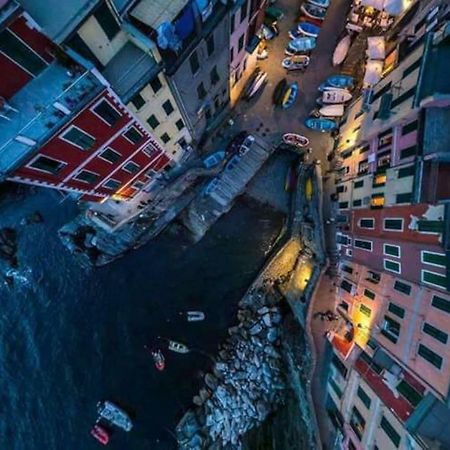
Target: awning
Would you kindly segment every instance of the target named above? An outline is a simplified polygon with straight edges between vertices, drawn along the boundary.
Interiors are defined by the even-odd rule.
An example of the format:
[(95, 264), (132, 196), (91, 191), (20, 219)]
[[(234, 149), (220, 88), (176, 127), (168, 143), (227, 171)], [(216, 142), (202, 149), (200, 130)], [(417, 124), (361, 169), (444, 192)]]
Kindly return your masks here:
[(384, 4), (384, 0), (361, 0), (361, 5), (368, 7), (372, 7), (378, 10), (382, 11), (383, 9)]
[(368, 42), (367, 54), (370, 60), (385, 60), (385, 42), (384, 37), (380, 36), (375, 36), (367, 38)]
[(397, 16), (401, 14), (405, 11), (412, 5), (413, 1), (414, 0), (384, 0), (384, 8), (389, 14), (393, 16)]
[(187, 38), (194, 30), (194, 14), (191, 6), (190, 5), (184, 8), (182, 15), (178, 19), (175, 24), (175, 31), (179, 38), (183, 40)]
[(366, 70), (363, 82), (364, 87), (369, 87), (374, 85), (379, 82), (382, 76), (383, 68), (383, 61), (369, 60), (366, 65)]
[(131, 11), (131, 15), (145, 24), (155, 29), (157, 29), (162, 23), (167, 22), (171, 23), (174, 20), (190, 0), (141, 0), (137, 6)]

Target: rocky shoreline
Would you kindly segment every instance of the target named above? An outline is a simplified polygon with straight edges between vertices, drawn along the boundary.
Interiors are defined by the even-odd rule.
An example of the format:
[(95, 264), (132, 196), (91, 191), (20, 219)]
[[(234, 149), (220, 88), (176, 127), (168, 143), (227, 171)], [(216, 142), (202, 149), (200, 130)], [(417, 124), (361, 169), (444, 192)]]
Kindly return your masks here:
[(205, 385), (193, 399), (194, 406), (188, 411), (180, 422), (176, 431), (180, 449), (198, 450), (208, 448), (217, 448), (231, 446), (237, 449), (241, 448), (241, 439), (249, 430), (260, 425), (275, 408), (284, 403), (284, 394), (287, 387), (284, 375), (285, 371), (280, 346), (280, 336), (283, 317), (280, 305), (280, 295), (275, 287), (276, 283), (270, 279), (265, 279), (260, 287), (252, 288), (240, 302), (238, 316), (239, 324), (229, 329), (229, 337), (221, 347), (212, 372), (205, 375)]

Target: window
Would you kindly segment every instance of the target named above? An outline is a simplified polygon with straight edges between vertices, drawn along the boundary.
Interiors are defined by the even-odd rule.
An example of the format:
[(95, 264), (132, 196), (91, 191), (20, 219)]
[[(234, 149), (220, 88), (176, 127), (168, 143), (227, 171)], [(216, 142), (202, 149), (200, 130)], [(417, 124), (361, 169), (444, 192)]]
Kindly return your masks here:
[(440, 342), (444, 344), (446, 344), (448, 340), (448, 334), (442, 331), (428, 323), (425, 322), (423, 326), (423, 331), (426, 335), (427, 334)]
[(133, 183), (132, 187), (139, 190), (142, 189), (145, 184), (145, 183), (141, 181), (137, 181)]
[(354, 207), (358, 207), (362, 205), (362, 199), (357, 199), (353, 201), (352, 206)]
[(234, 48), (233, 46), (230, 50), (230, 61), (232, 62), (234, 59)]
[(77, 174), (74, 178), (75, 180), (84, 182), (89, 184), (93, 184), (99, 177), (99, 175), (95, 173), (85, 170), (83, 170)]
[(116, 190), (120, 187), (121, 183), (120, 181), (113, 179), (108, 179), (103, 185), (103, 187), (108, 188), (106, 189)]
[(199, 100), (201, 100), (207, 95), (203, 82), (201, 82), (197, 87), (197, 93)]
[(426, 264), (431, 265), (438, 267), (446, 268), (447, 266), (447, 259), (446, 254), (426, 251), (421, 251), (421, 262)]
[(115, 163), (116, 162), (121, 158), (121, 154), (114, 150), (110, 148), (106, 148), (105, 150), (100, 153), (99, 157), (111, 163)]
[(379, 98), (389, 91), (391, 87), (391, 82), (389, 82), (382, 88), (372, 96), (372, 98), (371, 103), (372, 103)]
[(242, 23), (245, 18), (247, 17), (248, 7), (248, 0), (245, 0), (243, 5), (241, 6), (240, 13), (240, 22)]
[(381, 334), (384, 336), (393, 343), (397, 343), (399, 336), (400, 332), (400, 328), (401, 328), (399, 323), (388, 316), (384, 316), (384, 320), (382, 325)]
[(398, 262), (386, 259), (383, 260), (385, 270), (400, 274), (401, 272), (401, 264)]
[(378, 174), (374, 176), (372, 186), (375, 187), (381, 187), (385, 185), (387, 177), (385, 173), (381, 174)]
[(133, 174), (139, 171), (140, 167), (139, 165), (131, 161), (128, 161), (122, 168), (123, 170), (132, 174)]
[(145, 101), (143, 97), (138, 93), (131, 98), (131, 102), (136, 108), (138, 110), (144, 106), (145, 105)]
[(351, 294), (352, 292), (353, 285), (349, 282), (346, 280), (342, 280), (341, 283), (340, 287), (346, 291)]
[(370, 398), (367, 394), (362, 388), (361, 386), (358, 386), (357, 393), (357, 395), (365, 406), (366, 406), (367, 409), (370, 409), (371, 402)]
[(353, 268), (352, 267), (345, 264), (343, 265), (342, 266), (342, 270), (350, 274), (354, 273), (353, 272)]
[(152, 129), (156, 129), (160, 124), (159, 120), (157, 118), (153, 113), (147, 120), (147, 122)]
[(174, 111), (174, 108), (169, 99), (162, 104), (162, 106), (164, 110), (168, 116)]
[(402, 127), (401, 132), (402, 135), (405, 135), (410, 133), (418, 129), (418, 120), (414, 120), (414, 121)]
[(105, 33), (109, 40), (111, 40), (117, 35), (120, 30), (120, 27), (118, 23), (113, 14), (105, 2), (95, 11), (94, 16), (95, 18)]
[(211, 56), (213, 53), (215, 49), (214, 35), (212, 32), (211, 34), (206, 40), (207, 52), (208, 56)]
[(162, 137), (160, 137), (162, 142), (165, 143), (169, 142), (171, 138), (170, 137), (167, 132), (160, 136)]
[(392, 313), (398, 317), (402, 319), (403, 319), (405, 314), (405, 310), (402, 308), (391, 302), (390, 302), (388, 307), (388, 311)]
[(14, 34), (10, 30), (6, 29), (0, 32), (0, 51), (7, 55), (10, 58), (29, 73), (35, 76), (44, 70), (47, 66), (44, 60), (40, 57)]
[(344, 209), (348, 208), (348, 203), (347, 201), (345, 202), (339, 202), (338, 206), (339, 206), (340, 209)]
[(364, 180), (361, 180), (354, 182), (354, 188), (356, 189), (362, 187), (363, 187), (364, 183)]
[(366, 317), (370, 317), (371, 315), (371, 309), (365, 305), (363, 304), (361, 304), (360, 307), (360, 312), (366, 316)]
[(122, 116), (108, 101), (102, 100), (92, 109), (95, 113), (97, 115), (101, 118), (107, 123), (112, 126), (118, 122)]
[(340, 374), (345, 380), (348, 371), (344, 364), (343, 363), (338, 357), (337, 355), (333, 353), (332, 359), (331, 361), (336, 370), (340, 373)]
[(184, 127), (185, 126), (183, 121), (184, 120), (180, 119), (176, 122), (176, 126), (178, 130), (182, 130)]
[(219, 75), (217, 71), (217, 67), (215, 66), (214, 66), (210, 73), (210, 80), (212, 85), (214, 85), (220, 80)]
[(141, 133), (133, 126), (129, 128), (123, 135), (126, 139), (135, 144), (137, 144), (142, 138), (143, 137)]
[(55, 175), (59, 173), (66, 165), (66, 163), (44, 156), (40, 155), (33, 161), (28, 165), (28, 167)]
[(368, 298), (372, 300), (376, 299), (375, 298), (375, 293), (371, 291), (368, 289), (364, 289), (363, 295)]
[(383, 244), (383, 254), (389, 256), (400, 257), (401, 255), (401, 250), (400, 246), (388, 244)]
[(420, 57), (418, 60), (417, 60), (408, 67), (403, 71), (402, 78), (405, 78), (415, 70), (420, 67), (422, 61)]
[(196, 51), (194, 51), (190, 57), (189, 60), (190, 65), (192, 74), (195, 75), (198, 71), (200, 66), (199, 63), (198, 57)]
[(152, 89), (155, 94), (162, 88), (162, 84), (158, 76), (157, 76), (149, 83)]
[(422, 282), (428, 284), (442, 288), (443, 288), (447, 289), (448, 285), (447, 281), (447, 277), (444, 275), (429, 271), (425, 270), (421, 270), (421, 278)]
[(354, 406), (353, 405), (352, 413), (350, 421), (350, 425), (355, 433), (359, 439), (360, 441), (362, 438), (362, 436), (364, 432), (365, 425), (365, 421), (358, 409)]
[(238, 46), (238, 51), (239, 53), (242, 49), (244, 44), (245, 34), (246, 33), (242, 34), (240, 38), (239, 37)]
[(71, 126), (71, 127), (61, 134), (60, 138), (68, 142), (81, 149), (86, 150), (91, 148), (95, 142), (94, 138), (75, 126)]
[(417, 151), (417, 145), (415, 144), (411, 146), (405, 148), (400, 151), (400, 159), (403, 159), (416, 155)]
[(374, 229), (375, 221), (375, 219), (371, 218), (363, 218), (359, 220), (359, 226), (360, 228), (369, 229)]
[(371, 208), (380, 208), (384, 206), (384, 201), (385, 201), (384, 197), (384, 193), (375, 193), (377, 194), (372, 194), (372, 197), (370, 201)]
[(342, 391), (337, 384), (335, 380), (331, 377), (329, 379), (329, 383), (333, 390), (335, 392), (339, 399), (342, 398)]
[(403, 229), (403, 219), (399, 219), (395, 218), (397, 219), (384, 219), (383, 228), (384, 230), (395, 231), (402, 231)]
[(443, 232), (443, 221), (435, 220), (419, 220), (417, 223), (418, 231), (422, 233), (434, 233), (438, 234)]
[(398, 179), (403, 178), (411, 176), (415, 175), (414, 174), (415, 169), (414, 165), (410, 165), (412, 166), (405, 167), (398, 170)]
[(363, 240), (359, 239), (355, 239), (354, 242), (354, 247), (365, 250), (366, 251), (372, 251), (372, 241)]
[(396, 280), (398, 281), (395, 281), (393, 288), (399, 292), (400, 292), (406, 295), (410, 295), (411, 293), (412, 288), (411, 285), (409, 285), (400, 281)]
[(415, 390), (414, 387), (404, 380), (402, 380), (396, 387), (396, 389), (411, 405), (415, 407), (419, 404), (423, 397), (420, 393)]
[(407, 100), (415, 95), (416, 89), (416, 85), (413, 86), (413, 87), (405, 92), (399, 96), (394, 100), (393, 100), (391, 105), (391, 109), (394, 108)]
[(432, 299), (431, 305), (436, 308), (447, 313), (450, 313), (450, 300), (434, 295)]
[(383, 416), (381, 420), (380, 426), (389, 438), (394, 445), (394, 446), (398, 448), (400, 444), (401, 438), (401, 437), (395, 430), (393, 426), (389, 423), (387, 419)]
[(418, 349), (418, 355), (419, 355), (438, 369), (442, 368), (443, 359), (437, 354), (424, 345), (423, 344), (419, 344)]
[(230, 33), (232, 34), (234, 32), (235, 28), (235, 14), (233, 14), (230, 19)]

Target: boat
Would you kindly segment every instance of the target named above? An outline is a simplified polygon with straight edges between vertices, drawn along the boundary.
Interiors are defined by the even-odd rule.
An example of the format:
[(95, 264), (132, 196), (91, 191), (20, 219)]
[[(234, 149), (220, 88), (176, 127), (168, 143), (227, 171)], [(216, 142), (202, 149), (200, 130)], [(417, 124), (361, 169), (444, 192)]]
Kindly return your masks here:
[(174, 352), (185, 354), (189, 352), (190, 351), (188, 347), (184, 344), (176, 341), (170, 340), (168, 342), (168, 349)]
[(350, 100), (351, 100), (352, 96), (347, 90), (332, 88), (333, 89), (328, 89), (323, 92), (322, 99), (321, 99), (324, 104), (329, 104), (344, 103)]
[(309, 117), (311, 118), (306, 119), (305, 124), (307, 128), (317, 131), (324, 132), (330, 132), (336, 129), (337, 128), (337, 124), (334, 120), (326, 118), (315, 118)]
[(331, 104), (333, 105), (328, 105), (324, 106), (319, 109), (319, 113), (321, 116), (330, 117), (339, 117), (343, 116), (344, 112), (344, 105), (340, 104)]
[(312, 5), (324, 8), (328, 8), (328, 7), (330, 4), (330, 0), (307, 0), (308, 3)]
[(251, 88), (246, 97), (247, 100), (249, 100), (262, 88), (263, 88), (267, 80), (267, 73), (265, 72), (260, 72), (254, 82)]
[(274, 105), (280, 105), (284, 94), (287, 87), (287, 82), (286, 78), (283, 78), (277, 85), (274, 90), (272, 98)]
[(205, 315), (204, 312), (200, 311), (187, 311), (186, 313), (182, 313), (180, 314), (185, 314), (188, 322), (202, 321), (205, 319)]
[(213, 192), (214, 192), (216, 188), (219, 183), (219, 179), (218, 178), (214, 178), (206, 185), (203, 191), (203, 195), (209, 195)]
[(325, 17), (327, 10), (326, 8), (320, 7), (310, 3), (307, 2), (302, 4), (301, 8), (301, 12), (306, 16), (313, 19), (319, 20), (323, 20)]
[(304, 70), (309, 65), (310, 59), (308, 56), (304, 55), (298, 55), (289, 57), (283, 59), (282, 63), (282, 67), (289, 71), (300, 70)]
[(337, 66), (343, 63), (348, 53), (351, 43), (351, 36), (347, 33), (339, 42), (336, 47), (334, 51), (332, 60), (333, 66)]
[(100, 425), (99, 424), (95, 424), (91, 430), (90, 433), (95, 439), (103, 445), (107, 445), (109, 442), (110, 437), (108, 431)]
[(298, 24), (298, 31), (303, 35), (309, 37), (317, 38), (320, 32), (320, 28), (319, 26), (306, 21)]
[(345, 89), (349, 89), (353, 88), (353, 84), (354, 80), (352, 76), (341, 74), (337, 74), (331, 76), (327, 78), (326, 83), (328, 86), (336, 88)]
[(165, 359), (163, 353), (158, 349), (154, 349), (156, 350), (151, 350), (151, 353), (154, 361), (155, 367), (158, 369), (156, 370), (163, 371), (165, 368)]
[(285, 51), (288, 56), (291, 56), (309, 52), (315, 48), (316, 44), (316, 39), (312, 37), (299, 37), (301, 38), (294, 39), (290, 41)]
[(261, 68), (257, 67), (250, 76), (243, 90), (242, 98), (243, 96), (244, 100), (248, 94), (252, 88), (252, 87), (256, 80), (258, 76), (261, 72)]
[(298, 82), (293, 82), (286, 91), (283, 97), (281, 104), (283, 109), (287, 109), (291, 107), (292, 107), (295, 102), (298, 95), (299, 89)]
[(272, 25), (269, 25), (263, 24), (261, 28), (261, 30), (265, 40), (270, 40), (274, 39), (277, 35), (277, 28)]
[(225, 152), (223, 151), (218, 151), (205, 158), (203, 161), (204, 166), (208, 169), (213, 167), (222, 162), (225, 156)]
[(105, 401), (97, 403), (97, 411), (100, 417), (106, 420), (112, 424), (128, 432), (132, 429), (133, 424), (131, 419), (127, 413), (122, 409), (113, 403), (109, 401)]
[(283, 135), (282, 139), (285, 144), (296, 146), (301, 148), (306, 146), (309, 145), (309, 139), (306, 137), (298, 134), (292, 133), (287, 133)]
[(268, 16), (271, 20), (276, 21), (281, 20), (284, 16), (284, 14), (282, 10), (281, 9), (274, 6), (269, 6), (265, 12), (267, 18)]

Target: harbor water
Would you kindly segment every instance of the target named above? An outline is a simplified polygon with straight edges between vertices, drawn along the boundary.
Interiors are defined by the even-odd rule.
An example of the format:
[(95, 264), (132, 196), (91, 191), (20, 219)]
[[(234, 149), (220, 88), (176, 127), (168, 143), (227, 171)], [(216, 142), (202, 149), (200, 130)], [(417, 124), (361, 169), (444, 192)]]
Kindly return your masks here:
[[(123, 407), (134, 419), (134, 429), (129, 433), (114, 431), (109, 445), (111, 449), (150, 450), (173, 449), (177, 446), (171, 433), (182, 413), (189, 405), (200, 384), (200, 374), (211, 366), (214, 353), (235, 320), (237, 302), (262, 265), (266, 253), (281, 228), (282, 217), (273, 211), (245, 201), (238, 202), (229, 213), (220, 220), (198, 244), (190, 245), (169, 229), (149, 244), (104, 268), (92, 270), (81, 268), (57, 239), (57, 230), (76, 214), (76, 206), (68, 201), (61, 203), (57, 193), (39, 191), (18, 198), (0, 201), (0, 227), (13, 226), (17, 228), (20, 266), (13, 289), (0, 284), (0, 412), (0, 448), (11, 450), (93, 450), (100, 447), (88, 433), (96, 418), (96, 402), (108, 398)], [(158, 372), (144, 346), (153, 342), (158, 335), (187, 343), (194, 351), (185, 355), (166, 352), (166, 371)], [(206, 321), (189, 323), (182, 319), (178, 312), (187, 308), (206, 312)], [(44, 216), (44, 224), (20, 225), (21, 218), (37, 210)]]

